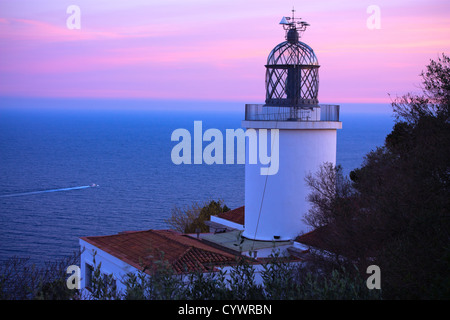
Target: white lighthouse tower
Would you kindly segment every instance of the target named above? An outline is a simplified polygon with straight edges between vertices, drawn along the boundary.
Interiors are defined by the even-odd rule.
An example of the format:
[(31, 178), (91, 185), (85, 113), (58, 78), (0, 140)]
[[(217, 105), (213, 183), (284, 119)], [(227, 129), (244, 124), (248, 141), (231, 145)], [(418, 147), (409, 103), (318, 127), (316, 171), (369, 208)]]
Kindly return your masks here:
[[(324, 162), (336, 163), (337, 129), (342, 129), (342, 124), (339, 120), (339, 105), (318, 105), (319, 67), (318, 60), (312, 48), (298, 40), (309, 24), (294, 17), (294, 9), (291, 17), (283, 17), (280, 23), (286, 31), (286, 41), (279, 44), (271, 51), (267, 59), (265, 84), (266, 88), (266, 97), (265, 104), (246, 104), (245, 119), (242, 123), (242, 127), (255, 130), (259, 138), (263, 132), (270, 138), (270, 132), (278, 130), (278, 170), (276, 174), (264, 175), (263, 165), (246, 162), (245, 167), (245, 223), (243, 235), (247, 239), (267, 241), (284, 241), (291, 240), (309, 229), (302, 219), (310, 207), (306, 197), (310, 192), (304, 179), (307, 174), (316, 172)], [(266, 149), (274, 152), (275, 140), (267, 139)], [(249, 156), (249, 147), (247, 143), (246, 148), (247, 161)]]

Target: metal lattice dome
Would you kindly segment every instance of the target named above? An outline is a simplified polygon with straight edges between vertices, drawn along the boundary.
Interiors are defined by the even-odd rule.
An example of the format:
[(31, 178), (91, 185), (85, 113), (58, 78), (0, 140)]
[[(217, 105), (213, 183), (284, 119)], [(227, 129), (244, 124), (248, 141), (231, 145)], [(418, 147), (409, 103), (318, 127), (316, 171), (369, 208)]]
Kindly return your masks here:
[(304, 31), (308, 24), (304, 22), (295, 22), (293, 16), (290, 24), (284, 19), (291, 19), (283, 17), (282, 23), (286, 31), (286, 40), (275, 47), (268, 56), (266, 68), (266, 106), (276, 106), (302, 108), (311, 108), (318, 105), (318, 94), (319, 78), (318, 71), (319, 67), (318, 60), (312, 48), (299, 40), (299, 31)]

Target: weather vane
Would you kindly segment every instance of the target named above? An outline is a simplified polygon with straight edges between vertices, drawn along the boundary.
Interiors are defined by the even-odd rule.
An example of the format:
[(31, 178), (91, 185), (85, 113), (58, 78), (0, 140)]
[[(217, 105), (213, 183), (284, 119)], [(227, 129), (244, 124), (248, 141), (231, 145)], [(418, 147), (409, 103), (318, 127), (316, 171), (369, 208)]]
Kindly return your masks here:
[(297, 30), (295, 31), (299, 32), (299, 36), (304, 32), (309, 25), (307, 22), (301, 20), (301, 18), (295, 18), (295, 10), (293, 7), (292, 12), (292, 17), (287, 17), (283, 16), (282, 20), (281, 18), (280, 24), (284, 27), (282, 28), (287, 32), (292, 29)]

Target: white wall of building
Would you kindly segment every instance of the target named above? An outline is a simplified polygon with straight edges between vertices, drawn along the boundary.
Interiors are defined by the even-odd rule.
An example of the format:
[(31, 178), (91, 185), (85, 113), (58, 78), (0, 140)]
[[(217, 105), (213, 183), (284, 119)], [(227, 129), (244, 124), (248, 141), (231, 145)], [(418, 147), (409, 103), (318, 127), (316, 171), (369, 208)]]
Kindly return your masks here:
[[(135, 273), (139, 271), (136, 268), (100, 249), (85, 241), (80, 238), (80, 247), (82, 251), (80, 259), (81, 278), (80, 285), (82, 289), (86, 288), (87, 272), (88, 272), (87, 265), (91, 266), (95, 269), (101, 262), (101, 273), (108, 275), (112, 275), (116, 281), (117, 289), (120, 290), (125, 290), (126, 286), (122, 282), (122, 281), (127, 273)], [(94, 252), (95, 254), (95, 265), (94, 262)]]
[(228, 227), (239, 230), (243, 230), (244, 228), (244, 226), (240, 224), (215, 216), (211, 216), (210, 219), (210, 221), (215, 222)]

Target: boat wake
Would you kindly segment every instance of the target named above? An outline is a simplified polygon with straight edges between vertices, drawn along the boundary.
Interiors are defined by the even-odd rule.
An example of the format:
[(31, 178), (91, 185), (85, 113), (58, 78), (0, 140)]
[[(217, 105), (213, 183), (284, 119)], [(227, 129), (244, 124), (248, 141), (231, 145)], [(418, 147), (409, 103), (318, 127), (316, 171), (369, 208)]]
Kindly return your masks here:
[(56, 192), (65, 191), (76, 190), (89, 188), (94, 187), (98, 187), (100, 186), (94, 183), (93, 184), (85, 186), (80, 186), (64, 188), (54, 189), (45, 190), (28, 192), (21, 193), (17, 193), (4, 195), (0, 195), (0, 198), (11, 197), (20, 196), (24, 196), (37, 194), (46, 193)]

